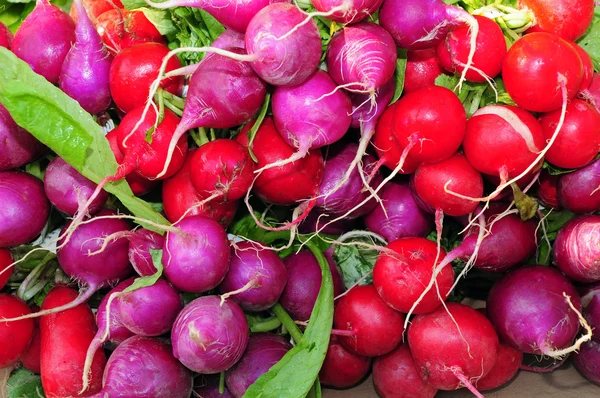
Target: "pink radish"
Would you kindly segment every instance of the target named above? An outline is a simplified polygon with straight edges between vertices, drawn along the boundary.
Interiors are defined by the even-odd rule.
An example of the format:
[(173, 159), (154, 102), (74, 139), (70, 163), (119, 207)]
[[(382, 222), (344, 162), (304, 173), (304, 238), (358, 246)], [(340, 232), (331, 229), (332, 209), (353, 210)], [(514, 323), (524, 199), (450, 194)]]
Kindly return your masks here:
[[(344, 24), (356, 23), (361, 21), (374, 14), (380, 7), (383, 1), (384, 0), (315, 0), (311, 2), (319, 12), (327, 14), (327, 19)], [(336, 9), (343, 8), (340, 10)]]

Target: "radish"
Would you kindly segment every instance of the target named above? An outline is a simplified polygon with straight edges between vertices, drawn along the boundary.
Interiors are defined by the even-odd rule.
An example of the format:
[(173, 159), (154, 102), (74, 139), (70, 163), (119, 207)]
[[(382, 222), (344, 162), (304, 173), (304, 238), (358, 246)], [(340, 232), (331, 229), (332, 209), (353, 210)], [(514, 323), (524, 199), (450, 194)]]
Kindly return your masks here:
[(560, 209), (560, 205), (558, 200), (557, 183), (558, 185), (559, 176), (555, 175), (552, 175), (543, 169), (538, 180), (537, 198), (541, 201), (544, 206), (555, 209)]
[(590, 0), (581, 0), (573, 3), (561, 0), (520, 0), (519, 5), (523, 8), (529, 10), (534, 14), (535, 25), (528, 30), (530, 32), (536, 32), (543, 31), (555, 33), (565, 39), (572, 40), (576, 40), (586, 32), (592, 21), (594, 13), (594, 1)]
[(580, 93), (586, 91), (590, 86), (593, 78), (594, 70), (593, 62), (591, 57), (588, 52), (575, 42), (569, 42), (576, 50), (582, 62), (583, 70), (583, 76), (580, 88), (579, 89)]
[(600, 286), (599, 282), (594, 284), (585, 286), (581, 291), (581, 297), (584, 313), (583, 313), (586, 320), (590, 326), (594, 331), (592, 338), (595, 342), (600, 342), (600, 332), (597, 330), (600, 326)]
[(485, 391), (495, 389), (508, 383), (518, 372), (523, 358), (523, 353), (519, 350), (501, 342), (500, 342), (498, 350), (497, 360), (489, 373), (484, 376), (477, 381), (476, 388), (480, 391)]
[(405, 73), (405, 78), (403, 92), (408, 93), (418, 90), (418, 89), (435, 85), (435, 80), (439, 75), (443, 73), (443, 69), (439, 63), (435, 49), (431, 48), (426, 49), (407, 51), (407, 61)]
[[(373, 283), (378, 293), (386, 304), (400, 312), (407, 313), (423, 314), (431, 312), (438, 308), (448, 296), (454, 281), (454, 273), (448, 261), (443, 268), (438, 269), (439, 262), (447, 255), (443, 249), (438, 250), (436, 243), (424, 238), (407, 237), (395, 240), (389, 243), (385, 248), (401, 255), (397, 257), (393, 257), (386, 252), (381, 253), (377, 258), (373, 270)], [(422, 297), (428, 282), (431, 278), (435, 278), (436, 292), (430, 290)]]
[(167, 279), (177, 288), (185, 292), (202, 293), (213, 289), (219, 285), (229, 270), (231, 251), (225, 230), (214, 220), (201, 216), (191, 216), (183, 219), (177, 224), (177, 229), (167, 232), (163, 249), (162, 261), (164, 266), (164, 273)]
[[(117, 8), (123, 8), (123, 3), (119, 0), (83, 0), (83, 4), (91, 17), (93, 21), (94, 20), (104, 13), (110, 10)], [(74, 2), (71, 6), (69, 13), (73, 20), (76, 22), (78, 16), (76, 4)]]
[[(506, 275), (492, 287), (487, 300), (487, 313), (502, 340), (525, 353), (542, 354), (555, 358), (559, 358), (579, 348), (581, 344), (591, 338), (591, 330), (579, 338), (577, 342), (571, 346), (579, 330), (579, 323), (583, 318), (580, 313), (581, 303), (577, 291), (563, 274), (556, 270), (545, 266), (534, 265), (521, 268)], [(585, 324), (586, 329), (590, 328)]]
[(31, 175), (23, 172), (13, 171), (0, 172), (0, 196), (2, 200), (2, 208), (0, 212), (0, 247), (12, 247), (27, 243), (39, 235), (45, 225), (50, 213), (50, 206), (44, 192), (42, 182)]
[(127, 10), (120, 8), (111, 8), (98, 15), (95, 23), (98, 32), (101, 38), (111, 55), (115, 56), (123, 50), (136, 45), (151, 42), (165, 44), (165, 40), (157, 29), (146, 17), (142, 10)]
[[(569, 169), (580, 168), (590, 163), (600, 151), (600, 113), (590, 104), (574, 98), (568, 105), (563, 125), (552, 145), (545, 156), (546, 161), (558, 167)], [(550, 139), (560, 118), (560, 109), (542, 115), (539, 120), (546, 139)]]
[(248, 344), (243, 356), (232, 368), (226, 371), (225, 376), (226, 385), (230, 393), (236, 398), (240, 398), (244, 395), (246, 391), (259, 377), (265, 373), (283, 357), (292, 347), (290, 343), (283, 337), (272, 333), (259, 333), (252, 335), (249, 339)]
[(566, 223), (559, 231), (554, 242), (554, 262), (558, 268), (570, 278), (580, 282), (588, 283), (600, 281), (600, 250), (597, 243), (600, 242), (600, 215), (587, 215), (573, 218)]
[(585, 377), (593, 383), (600, 385), (600, 343), (593, 341), (582, 345), (580, 351), (573, 355), (573, 363), (576, 369)]
[(41, 341), (39, 325), (39, 320), (35, 320), (35, 327), (31, 341), (28, 347), (23, 353), (19, 359), (23, 366), (29, 370), (36, 374), (40, 374), (41, 369), (40, 368), (41, 345)]
[(385, 355), (375, 358), (373, 365), (373, 380), (374, 386), (378, 394), (383, 398), (432, 398), (437, 394), (437, 389), (424, 381), (416, 369), (408, 344), (401, 344), (393, 351)]
[(156, 267), (154, 266), (150, 250), (161, 250), (164, 244), (165, 237), (155, 232), (142, 228), (131, 233), (127, 238), (129, 242), (128, 254), (129, 260), (136, 272), (141, 276), (150, 276), (156, 273)]
[(161, 339), (138, 336), (134, 336), (128, 339), (118, 346), (109, 358), (104, 371), (102, 389), (99, 393), (89, 396), (94, 398), (123, 396), (141, 398), (158, 398), (167, 396), (174, 398), (187, 398), (191, 396), (193, 384), (193, 378), (191, 372), (175, 359), (171, 351), (171, 345)]
[(19, 317), (25, 315), (31, 314), (31, 311), (25, 302), (15, 296), (0, 293), (0, 339), (2, 342), (2, 347), (0, 350), (0, 368), (5, 368), (15, 363), (27, 349), (33, 337), (35, 325), (33, 319), (24, 319), (20, 321), (7, 323), (1, 322), (1, 319)]
[[(57, 209), (66, 214), (71, 216), (75, 215), (80, 204), (88, 200), (96, 188), (96, 184), (84, 177), (80, 173), (61, 158), (56, 156), (49, 164), (44, 175), (44, 189), (47, 196), (50, 201)], [(107, 192), (102, 190), (91, 203), (87, 210), (92, 215), (98, 212), (103, 207), (109, 196)]]
[(218, 373), (232, 367), (242, 356), (247, 346), (249, 338), (248, 324), (241, 308), (231, 300), (222, 301), (218, 296), (203, 296), (192, 301), (180, 312), (174, 324), (171, 336), (173, 345), (173, 353), (187, 368), (199, 373), (208, 374)]
[(263, 249), (262, 246), (249, 242), (241, 242), (235, 244), (235, 250), (230, 263), (228, 272), (218, 288), (219, 292), (223, 295), (221, 299), (230, 298), (246, 311), (257, 312), (266, 310), (277, 303), (286, 285), (287, 279), (287, 272), (283, 262), (275, 251)]
[(331, 223), (332, 217), (313, 209), (299, 226), (299, 231), (304, 234), (311, 234), (317, 232), (332, 235), (341, 235), (346, 232), (355, 229), (358, 219), (340, 219)]
[[(583, 77), (583, 68), (581, 60), (574, 48), (566, 41), (553, 33), (535, 32), (524, 36), (515, 42), (508, 51), (504, 59), (502, 69), (503, 79), (507, 92), (517, 105), (529, 111), (540, 112), (548, 112), (560, 108), (563, 102), (560, 87), (564, 84), (568, 99), (572, 99), (578, 91)], [(552, 60), (547, 57), (549, 52), (553, 54)]]
[(76, 100), (88, 113), (97, 114), (106, 111), (111, 103), (111, 97), (109, 85), (109, 73), (111, 62), (109, 55), (87, 14), (81, 0), (75, 0), (79, 16), (75, 32), (75, 42), (66, 57), (62, 66), (59, 79), (59, 86), (67, 95)]
[(583, 99), (593, 105), (598, 112), (600, 112), (600, 73), (594, 73), (592, 76), (591, 81), (589, 85), (586, 89), (579, 92), (578, 97)]
[(314, 0), (312, 3), (315, 8), (320, 12), (326, 14), (327, 19), (344, 24), (356, 23), (361, 21), (374, 14), (380, 7), (383, 1), (384, 0)]
[(12, 43), (13, 39), (13, 34), (10, 30), (4, 23), (0, 22), (0, 46), (6, 48), (10, 50), (11, 48)]
[[(111, 300), (112, 296), (123, 291), (131, 286), (135, 280), (134, 278), (128, 278), (118, 284), (105, 295), (99, 305), (96, 314), (96, 322), (98, 327), (98, 331), (94, 337), (88, 349), (88, 354), (97, 351), (105, 341), (109, 341), (116, 346), (135, 334), (122, 324), (117, 308), (118, 304), (118, 300)], [(108, 331), (108, 336), (104, 335)], [(108, 309), (110, 303), (110, 311)]]
[(54, 84), (58, 83), (62, 65), (75, 39), (75, 25), (69, 15), (56, 6), (51, 4), (46, 0), (36, 0), (36, 7), (25, 19), (17, 31), (13, 40), (11, 48), (15, 55), (29, 64), (34, 71), (46, 78), (49, 82)]
[(6, 171), (23, 166), (33, 161), (45, 151), (45, 147), (33, 136), (29, 132), (18, 126), (4, 106), (0, 104), (0, 171)]
[(464, 386), (468, 388), (475, 396), (482, 397), (473, 386), (481, 378), (488, 374), (496, 362), (499, 344), (498, 337), (492, 325), (483, 314), (465, 305), (457, 303), (448, 303), (445, 308), (439, 308), (430, 314), (417, 316), (412, 322), (408, 330), (408, 343), (418, 372), (425, 381), (435, 388), (443, 390), (454, 390)]
[(339, 341), (337, 335), (332, 335), (330, 339), (329, 345), (326, 356), (319, 374), (319, 381), (326, 386), (343, 389), (348, 388), (359, 383), (368, 373), (371, 367), (372, 358), (358, 355), (346, 349)]
[[(234, 398), (234, 397), (225, 386), (220, 386), (220, 381), (221, 379), (219, 374), (214, 375), (199, 375), (195, 376), (193, 394), (194, 397), (212, 398)], [(224, 391), (221, 394), (220, 390)]]
[(404, 330), (404, 315), (392, 309), (381, 299), (373, 285), (354, 286), (347, 294), (340, 298), (335, 309), (334, 318), (334, 327), (342, 331), (347, 331), (349, 335), (340, 336), (340, 341), (344, 347), (359, 355), (372, 357), (390, 352), (400, 343)]
[(8, 249), (4, 249), (0, 248), (0, 290), (2, 290), (8, 282), (12, 274), (13, 268), (13, 258), (11, 253)]
[(575, 213), (585, 213), (594, 212), (600, 210), (600, 172), (600, 159), (599, 159), (580, 169), (568, 174), (561, 175), (558, 180), (557, 186), (558, 198), (561, 206)]

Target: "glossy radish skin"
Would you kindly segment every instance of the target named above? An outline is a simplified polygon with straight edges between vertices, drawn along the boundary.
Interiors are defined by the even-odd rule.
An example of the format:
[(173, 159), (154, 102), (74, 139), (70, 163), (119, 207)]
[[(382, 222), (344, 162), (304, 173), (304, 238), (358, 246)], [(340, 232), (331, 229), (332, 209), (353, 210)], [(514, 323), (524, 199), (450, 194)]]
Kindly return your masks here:
[[(558, 167), (568, 169), (580, 168), (590, 163), (600, 151), (600, 113), (590, 104), (577, 98), (568, 103), (564, 123), (553, 144), (545, 156), (545, 160)], [(539, 121), (547, 141), (552, 137), (560, 118), (560, 109), (541, 115)]]
[[(468, 121), (466, 133), (463, 144), (464, 152), (470, 164), (479, 171), (485, 174), (507, 178), (513, 178), (525, 171), (536, 158), (545, 145), (544, 133), (538, 121), (528, 112), (517, 107), (502, 105), (490, 105), (477, 110)], [(490, 134), (491, 130), (495, 134)]]
[[(578, 91), (583, 77), (583, 66), (577, 51), (566, 41), (552, 33), (536, 32), (524, 36), (515, 42), (506, 54), (502, 68), (503, 78), (507, 92), (519, 107), (535, 112), (548, 112), (560, 108), (562, 103), (562, 96), (560, 86), (560, 75), (564, 76), (568, 99), (573, 98)], [(553, 54), (552, 59), (547, 58), (549, 53)]]
[(216, 287), (224, 278), (229, 268), (231, 253), (226, 233), (222, 226), (212, 219), (201, 216), (191, 216), (185, 218), (176, 225), (182, 232), (167, 232), (165, 241), (162, 260), (164, 267), (164, 273), (167, 279), (177, 288), (185, 292), (198, 293), (206, 292)]
[(11, 48), (13, 38), (13, 34), (10, 30), (5, 24), (0, 22), (0, 47), (2, 47), (6, 48), (10, 50)]
[(599, 159), (586, 166), (573, 172), (559, 176), (557, 185), (558, 199), (562, 207), (578, 214), (594, 212), (600, 210), (600, 191), (596, 188), (600, 186), (600, 159)]
[(358, 355), (348, 350), (341, 344), (336, 336), (332, 334), (326, 356), (319, 374), (319, 379), (322, 384), (331, 387), (343, 389), (348, 388), (360, 382), (368, 373), (371, 368), (372, 358)]
[[(506, 42), (502, 30), (495, 21), (483, 16), (474, 16), (479, 25), (479, 31), (477, 35), (476, 47), (473, 59), (473, 67), (479, 69), (482, 73), (469, 69), (465, 76), (467, 80), (474, 82), (486, 82), (486, 78), (493, 78), (499, 74), (502, 69), (503, 60), (507, 50)], [(464, 71), (464, 67), (467, 63), (471, 45), (470, 44), (471, 35), (469, 26), (465, 25), (461, 25), (448, 33), (444, 40), (439, 43), (437, 47), (437, 55), (441, 65), (449, 72), (460, 74)]]
[(592, 22), (594, 11), (594, 2), (591, 0), (583, 0), (575, 2), (558, 1), (550, 0), (519, 0), (520, 7), (526, 7), (534, 13), (536, 24), (527, 32), (552, 32), (565, 39), (570, 40), (576, 40), (584, 34)]
[(36, 320), (36, 324), (30, 344), (20, 357), (20, 361), (24, 367), (36, 374), (40, 374), (41, 336), (40, 338), (39, 322), (40, 321)]
[(573, 354), (573, 363), (575, 367), (582, 375), (595, 384), (600, 385), (600, 343), (595, 341), (591, 341), (583, 344), (578, 352)]
[(96, 27), (101, 38), (111, 55), (116, 55), (123, 50), (132, 46), (149, 42), (165, 44), (163, 37), (153, 24), (148, 20), (142, 10), (135, 10), (115, 9), (111, 8), (99, 15), (96, 20)]
[(15, 34), (11, 48), (15, 55), (29, 64), (34, 71), (46, 78), (49, 82), (54, 84), (58, 83), (62, 65), (75, 39), (75, 24), (68, 14), (46, 0), (37, 0), (35, 9), (25, 19)]
[(129, 244), (128, 254), (129, 260), (136, 272), (141, 276), (149, 276), (156, 273), (156, 267), (154, 266), (150, 250), (161, 250), (164, 244), (165, 237), (153, 231), (141, 228), (132, 233), (128, 238)]
[(50, 205), (45, 195), (42, 182), (31, 175), (23, 172), (13, 171), (0, 172), (0, 198), (2, 198), (2, 211), (0, 215), (0, 247), (12, 247), (27, 243), (36, 237), (43, 229), (50, 212)]
[(560, 205), (558, 200), (557, 183), (558, 185), (559, 176), (555, 175), (552, 175), (543, 169), (538, 180), (539, 185), (537, 191), (537, 196), (540, 201), (547, 207), (556, 209), (560, 209)]
[(349, 85), (346, 89), (352, 91), (362, 91), (373, 92), (392, 78), (394, 72), (397, 55), (394, 41), (388, 32), (377, 24), (367, 22), (345, 27), (334, 34), (328, 46), (326, 59), (328, 73), (338, 85)]
[(509, 273), (494, 285), (488, 296), (487, 305), (487, 313), (502, 340), (525, 353), (542, 354), (569, 346), (579, 330), (579, 322), (576, 314), (569, 307), (562, 293), (567, 294), (576, 308), (581, 311), (581, 304), (579, 295), (573, 286), (565, 276), (557, 270), (544, 266), (535, 265), (524, 267)]
[[(82, 2), (89, 14), (93, 20), (97, 18), (104, 13), (110, 10), (117, 8), (123, 8), (123, 3), (119, 0), (83, 0)], [(75, 4), (72, 4), (70, 9), (69, 14), (76, 23), (77, 21), (77, 9)]]
[(395, 79), (391, 79), (371, 94), (359, 93), (355, 93), (351, 94), (352, 112), (351, 128), (356, 128), (361, 130), (361, 140), (368, 136), (370, 141), (375, 131), (377, 122), (390, 103), (394, 95), (396, 87), (396, 83)]
[(314, 0), (312, 3), (317, 11), (330, 13), (333, 8), (346, 6), (348, 9), (335, 11), (328, 16), (327, 19), (344, 24), (356, 23), (365, 19), (379, 9), (383, 1), (384, 0)]
[[(61, 158), (56, 156), (49, 164), (44, 175), (44, 186), (45, 192), (49, 200), (57, 209), (66, 214), (72, 216), (76, 213), (80, 203), (85, 203), (96, 189), (96, 184), (86, 178)], [(107, 200), (109, 195), (106, 191), (101, 191), (99, 195), (94, 199), (88, 209), (88, 212), (93, 215), (101, 209)]]
[(14, 266), (10, 265), (13, 263), (13, 258), (10, 250), (6, 249), (0, 248), (0, 272), (2, 272), (0, 275), (0, 290), (4, 288), (11, 276), (13, 271)]
[(392, 309), (381, 299), (373, 285), (366, 285), (355, 287), (339, 300), (334, 315), (334, 329), (353, 331), (351, 336), (341, 336), (340, 340), (344, 347), (359, 355), (368, 356), (377, 356), (390, 352), (400, 343), (404, 330), (404, 315)]
[[(24, 319), (19, 321), (2, 323), (0, 325), (0, 338), (3, 343), (0, 349), (0, 367), (4, 368), (14, 364), (27, 349), (33, 337), (35, 325), (33, 319)], [(25, 302), (15, 296), (7, 294), (0, 293), (0, 319), (5, 318), (12, 318), (32, 313)]]
[(424, 381), (415, 366), (408, 344), (403, 343), (393, 351), (385, 355), (375, 358), (373, 365), (373, 380), (374, 386), (378, 394), (383, 398), (432, 398), (437, 394), (437, 389)]
[(171, 336), (173, 345), (173, 354), (178, 359), (189, 369), (202, 374), (214, 374), (231, 368), (242, 356), (247, 346), (249, 338), (248, 324), (241, 308), (231, 300), (226, 300), (221, 306), (221, 299), (217, 296), (203, 296), (192, 301), (180, 312), (174, 324)]
[(480, 173), (471, 166), (464, 155), (458, 153), (453, 156), (438, 163), (426, 164), (421, 164), (415, 173), (412, 181), (416, 194), (425, 204), (433, 209), (440, 210), (444, 213), (453, 216), (461, 216), (469, 214), (477, 207), (478, 203), (467, 199), (463, 199), (446, 192), (448, 190), (468, 197), (477, 198), (483, 195), (483, 180)]
[(287, 271), (283, 262), (276, 252), (262, 248), (250, 242), (241, 242), (236, 244), (235, 251), (232, 257), (228, 272), (218, 288), (221, 294), (229, 293), (248, 287), (248, 289), (231, 296), (231, 300), (239, 304), (242, 309), (254, 312), (263, 311), (276, 304), (284, 289), (287, 282)]
[(386, 248), (398, 254), (398, 258), (386, 253), (381, 253), (376, 260), (373, 270), (373, 283), (378, 293), (386, 304), (403, 313), (407, 313), (412, 309), (414, 314), (422, 314), (431, 312), (442, 305), (437, 290), (438, 288), (442, 299), (446, 299), (454, 282), (454, 273), (450, 264), (445, 265), (436, 276), (437, 289), (430, 289), (417, 306), (413, 310), (413, 306), (421, 295), (432, 278), (434, 268), (446, 257), (446, 252), (440, 248), (439, 258), (436, 243), (424, 238), (409, 237), (397, 239), (389, 243)]
[[(479, 312), (465, 305), (457, 303), (447, 303), (447, 310), (441, 307), (429, 314), (416, 316), (408, 329), (408, 342), (418, 372), (427, 383), (436, 388), (444, 390), (455, 390), (462, 385), (456, 374), (461, 374), (474, 383), (479, 379), (489, 373), (496, 362), (499, 344), (498, 337), (491, 323)], [(447, 311), (451, 314), (454, 320), (450, 316)]]
[(428, 213), (421, 209), (416, 202), (408, 184), (391, 181), (382, 189), (380, 196), (383, 205), (377, 205), (369, 214), (365, 215), (363, 219), (368, 229), (382, 236), (389, 242), (399, 238), (427, 236), (433, 228), (433, 217)]
[(578, 89), (581, 91), (587, 90), (590, 86), (593, 78), (594, 72), (594, 67), (593, 62), (589, 53), (576, 43), (570, 41), (570, 43), (576, 50), (582, 62), (583, 70), (583, 76), (580, 88)]
[(34, 160), (43, 153), (44, 147), (36, 138), (24, 129), (17, 125), (5, 107), (0, 104), (0, 171), (6, 171), (20, 167)]
[(583, 315), (590, 326), (593, 330), (592, 340), (600, 343), (600, 333), (597, 331), (600, 326), (600, 283), (596, 283), (591, 285), (586, 285), (585, 288), (580, 290), (583, 309)]
[(600, 281), (600, 248), (597, 246), (600, 241), (600, 216), (594, 214), (576, 217), (567, 222), (559, 231), (554, 242), (554, 262), (559, 269), (571, 279), (579, 282), (590, 283)]
[(225, 380), (228, 389), (234, 397), (241, 398), (249, 387), (261, 376), (265, 373), (283, 357), (292, 347), (290, 343), (283, 337), (272, 333), (258, 333), (252, 335), (249, 339), (247, 348), (242, 357), (234, 366), (225, 373)]
[[(133, 278), (128, 278), (111, 289), (104, 297), (100, 303), (96, 315), (96, 321), (99, 331), (101, 332), (105, 331), (108, 323), (109, 332), (108, 341), (118, 345), (135, 334), (122, 324), (119, 314), (118, 308), (118, 299), (113, 299), (111, 302), (110, 311), (108, 314), (110, 318), (107, 317), (107, 310), (108, 302), (112, 294), (120, 293), (121, 292), (132, 285), (135, 279)], [(94, 338), (92, 345), (98, 340), (98, 344), (102, 344), (102, 336), (99, 332)]]
[(480, 391), (485, 391), (494, 389), (504, 385), (510, 381), (518, 372), (523, 358), (523, 353), (519, 350), (501, 342), (499, 343), (497, 360), (489, 373), (477, 381), (476, 388)]
[(407, 51), (407, 61), (405, 75), (404, 87), (403, 89), (404, 93), (409, 93), (425, 87), (434, 86), (436, 78), (443, 73), (443, 69), (439, 63), (435, 49), (431, 48), (427, 49)]

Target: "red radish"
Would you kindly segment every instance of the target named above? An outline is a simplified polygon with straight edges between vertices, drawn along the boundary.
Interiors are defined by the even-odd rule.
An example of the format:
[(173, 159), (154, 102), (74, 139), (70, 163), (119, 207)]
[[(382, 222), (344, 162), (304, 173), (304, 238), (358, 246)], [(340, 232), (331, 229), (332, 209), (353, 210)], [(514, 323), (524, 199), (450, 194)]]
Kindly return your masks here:
[(344, 296), (340, 298), (335, 309), (334, 320), (334, 325), (336, 329), (348, 331), (350, 335), (346, 336), (340, 336), (340, 341), (346, 348), (359, 355), (368, 356), (377, 356), (390, 352), (400, 343), (404, 330), (404, 315), (390, 308), (379, 296), (374, 286), (369, 285), (355, 287)]
[(135, 231), (127, 237), (129, 242), (128, 256), (130, 262), (137, 273), (141, 276), (149, 276), (156, 273), (156, 267), (154, 266), (150, 250), (161, 250), (164, 244), (164, 236), (152, 231), (142, 228)]
[[(408, 237), (398, 239), (389, 243), (386, 248), (400, 255), (396, 258), (386, 252), (379, 254), (373, 269), (373, 283), (378, 293), (386, 304), (403, 313), (408, 313), (412, 308), (412, 313), (419, 314), (429, 313), (442, 305), (442, 300), (446, 300), (454, 281), (454, 274), (451, 264), (447, 263), (439, 272), (436, 268), (446, 255), (442, 248), (438, 254), (437, 244), (429, 239)], [(428, 283), (434, 276), (434, 269), (436, 273), (435, 277), (436, 291), (430, 290), (421, 298), (422, 294)]]
[(575, 2), (548, 0), (519, 0), (519, 6), (528, 9), (534, 14), (535, 24), (528, 32), (538, 32), (543, 31), (555, 33), (565, 39), (572, 40), (576, 40), (585, 33), (592, 22), (594, 11), (594, 1), (590, 0), (582, 0)]
[(443, 390), (454, 390), (462, 387), (466, 387), (477, 396), (482, 397), (473, 386), (481, 378), (490, 372), (496, 362), (499, 344), (498, 337), (492, 325), (483, 314), (465, 305), (457, 303), (448, 303), (445, 308), (439, 308), (431, 314), (417, 316), (412, 322), (408, 330), (408, 342), (417, 369), (422, 378), (433, 387)]
[(370, 369), (372, 358), (358, 355), (346, 349), (339, 341), (337, 335), (332, 335), (329, 344), (326, 356), (319, 374), (319, 379), (322, 384), (331, 387), (343, 389), (348, 388), (360, 382), (366, 376)]
[[(104, 13), (110, 10), (117, 8), (123, 8), (123, 5), (120, 0), (83, 0), (83, 4), (93, 20), (97, 18)], [(75, 22), (77, 22), (77, 16), (78, 16), (75, 4), (72, 4), (70, 10), (70, 15)]]
[(12, 33), (4, 23), (0, 22), (0, 47), (8, 48), (10, 51), (12, 43), (13, 39), (13, 35)]
[(573, 172), (566, 174), (560, 176), (557, 185), (558, 199), (561, 206), (575, 213), (585, 213), (594, 212), (600, 210), (600, 172), (600, 159), (599, 159), (586, 166)]
[(437, 394), (437, 389), (424, 381), (416, 369), (408, 344), (402, 344), (393, 351), (385, 355), (376, 358), (373, 364), (373, 380), (374, 386), (378, 394), (383, 398), (432, 398)]
[(555, 209), (560, 209), (560, 205), (558, 200), (557, 183), (558, 185), (559, 176), (555, 175), (552, 175), (545, 170), (542, 170), (538, 182), (537, 196), (540, 201), (546, 206)]
[(165, 213), (169, 221), (174, 223), (181, 219), (184, 215), (188, 216), (201, 215), (215, 220), (225, 228), (231, 223), (238, 207), (237, 201), (222, 202), (218, 199), (207, 201), (198, 194), (193, 185), (190, 179), (190, 170), (191, 160), (196, 149), (191, 149), (183, 166), (177, 173), (163, 182), (162, 191), (163, 202)]
[(8, 319), (30, 314), (31, 311), (25, 302), (15, 296), (0, 293), (0, 341), (2, 341), (2, 348), (0, 348), (0, 368), (5, 368), (15, 363), (27, 349), (33, 337), (35, 325), (33, 319), (25, 319), (15, 322), (2, 322), (3, 319)]
[[(554, 142), (545, 155), (546, 161), (558, 167), (569, 169), (580, 168), (590, 163), (600, 151), (600, 113), (590, 104), (577, 98), (568, 103), (564, 122)], [(546, 139), (549, 140), (553, 135), (561, 115), (560, 109), (542, 115), (539, 120)]]
[(326, 18), (332, 21), (339, 22), (343, 24), (349, 24), (359, 22), (374, 14), (376, 10), (380, 8), (383, 0), (316, 0), (312, 2), (317, 11), (327, 14)]
[[(89, 376), (90, 383), (83, 392), (81, 378), (87, 349), (94, 336), (96, 329), (93, 313), (88, 305), (83, 302), (67, 310), (42, 316), (40, 320), (41, 351), (40, 362), (43, 389), (46, 396), (51, 397), (61, 397), (89, 395), (100, 391), (106, 359), (102, 351), (97, 352), (94, 357)], [(42, 312), (51, 312), (58, 308), (66, 307), (78, 299), (77, 291), (66, 286), (57, 285), (49, 293), (44, 300), (41, 308)]]
[[(540, 112), (548, 112), (560, 108), (562, 103), (561, 84), (565, 86), (568, 99), (572, 99), (579, 90), (583, 76), (583, 66), (577, 51), (567, 41), (552, 33), (536, 32), (524, 36), (515, 42), (508, 51), (505, 57), (502, 69), (503, 78), (507, 92), (517, 105), (529, 111)], [(553, 53), (553, 59), (548, 59), (548, 53)]]
[(213, 197), (225, 201), (235, 201), (245, 196), (253, 181), (254, 164), (246, 148), (234, 140), (226, 139), (219, 139), (204, 144), (194, 152), (191, 160), (190, 171), (190, 178), (197, 192), (204, 198)]
[(518, 372), (523, 358), (523, 353), (519, 350), (501, 342), (499, 343), (497, 360), (489, 373), (477, 381), (476, 388), (480, 391), (485, 391), (494, 389), (504, 385), (510, 381)]
[(0, 171), (7, 171), (24, 165), (33, 161), (45, 151), (45, 147), (31, 134), (16, 124), (5, 107), (0, 104)]
[(8, 249), (4, 249), (0, 248), (0, 290), (4, 288), (10, 278), (12, 274), (13, 268), (12, 264), (13, 262), (13, 258), (10, 251)]
[(440, 66), (436, 52), (432, 47), (428, 49), (407, 51), (407, 61), (405, 73), (405, 78), (403, 92), (408, 93), (418, 90), (418, 89), (435, 85), (435, 79), (444, 72), (441, 66)]
[[(506, 42), (503, 32), (496, 22), (484, 16), (475, 16), (479, 26), (479, 30), (477, 34), (476, 48), (472, 61), (472, 68), (466, 71), (465, 78), (470, 81), (477, 82), (485, 82), (499, 74), (502, 69), (503, 60), (507, 50)], [(465, 68), (471, 49), (471, 38), (470, 25), (460, 25), (448, 33), (444, 39), (437, 45), (437, 56), (440, 63), (447, 71), (461, 74)]]
[(597, 243), (600, 242), (600, 216), (594, 214), (576, 217), (568, 221), (559, 231), (554, 242), (554, 262), (558, 268), (570, 278), (576, 281), (586, 283), (590, 283), (600, 281), (600, 250)]
[(480, 197), (483, 193), (483, 180), (480, 173), (471, 166), (464, 155), (458, 153), (453, 156), (437, 163), (427, 164), (421, 164), (415, 172), (412, 183), (419, 198), (427, 205), (446, 214), (453, 216), (462, 216), (471, 213), (478, 206), (476, 202), (449, 194), (448, 190), (467, 197)]
[(36, 7), (25, 19), (16, 32), (11, 48), (15, 55), (28, 63), (35, 72), (40, 74), (53, 84), (58, 82), (62, 65), (75, 39), (75, 24), (68, 14), (46, 0), (36, 0)]
[[(517, 107), (502, 105), (490, 105), (477, 110), (467, 123), (467, 129), (463, 144), (464, 152), (467, 159), (474, 168), (483, 173), (494, 176), (500, 176), (501, 182), (505, 182), (509, 179), (516, 177), (527, 169), (536, 159), (539, 153), (545, 147), (544, 133), (538, 121), (529, 113)], [(493, 130), (495, 134), (488, 134)]]
[[(169, 53), (169, 49), (165, 45), (157, 43), (144, 43), (122, 50), (112, 61), (110, 69), (110, 92), (115, 103), (121, 111), (128, 112), (145, 104), (150, 92), (150, 88), (153, 81), (158, 76), (163, 58)], [(172, 94), (179, 95), (183, 86), (184, 79), (181, 75), (161, 80), (160, 86)], [(180, 61), (176, 58), (170, 58), (166, 65), (166, 72), (182, 67)]]
[(21, 355), (20, 360), (24, 367), (36, 374), (40, 374), (41, 339), (39, 326), (39, 322), (36, 318), (35, 322), (36, 324), (31, 341), (25, 352)]
[(570, 43), (577, 51), (579, 55), (582, 62), (583, 70), (583, 76), (581, 84), (579, 91), (582, 92), (588, 89), (590, 86), (593, 78), (594, 70), (593, 62), (589, 53), (576, 43), (570, 41)]
[(32, 175), (23, 172), (13, 171), (0, 172), (0, 198), (2, 198), (2, 212), (0, 212), (0, 248), (17, 246), (28, 242), (38, 236), (46, 224), (50, 211), (50, 205), (45, 195), (42, 182)]
[(585, 377), (593, 383), (600, 386), (600, 343), (593, 341), (582, 345), (580, 351), (573, 355), (573, 363), (576, 369)]
[(578, 96), (591, 104), (595, 107), (598, 112), (600, 112), (600, 73), (594, 73), (592, 77), (590, 85), (586, 89), (579, 92)]
[(117, 9), (111, 8), (98, 16), (96, 22), (97, 30), (102, 40), (113, 56), (125, 49), (148, 42), (164, 43), (164, 38), (152, 23), (146, 17), (142, 10), (133, 10)]

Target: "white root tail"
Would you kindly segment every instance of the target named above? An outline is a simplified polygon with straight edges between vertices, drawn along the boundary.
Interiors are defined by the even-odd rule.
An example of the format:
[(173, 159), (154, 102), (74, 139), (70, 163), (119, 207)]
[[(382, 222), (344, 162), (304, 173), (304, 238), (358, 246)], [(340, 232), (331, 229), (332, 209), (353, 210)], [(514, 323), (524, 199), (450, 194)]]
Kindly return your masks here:
[(581, 325), (585, 329), (586, 333), (579, 337), (572, 346), (565, 348), (566, 349), (554, 350), (552, 349), (544, 350), (543, 354), (553, 358), (561, 358), (570, 353), (576, 351), (580, 349), (581, 345), (591, 340), (593, 332), (592, 328), (590, 326), (581, 313), (581, 312), (576, 309), (571, 300), (570, 296), (563, 292), (563, 295), (569, 306), (576, 314)]

